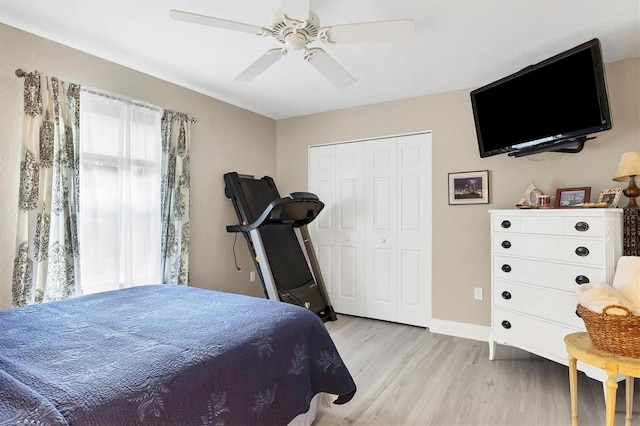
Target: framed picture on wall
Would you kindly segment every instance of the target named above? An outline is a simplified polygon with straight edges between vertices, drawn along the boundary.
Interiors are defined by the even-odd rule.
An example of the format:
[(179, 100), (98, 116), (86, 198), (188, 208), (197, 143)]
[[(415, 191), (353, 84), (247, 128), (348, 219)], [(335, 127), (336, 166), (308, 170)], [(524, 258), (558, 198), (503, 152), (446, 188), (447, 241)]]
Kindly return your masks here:
[(483, 171), (457, 172), (448, 174), (449, 180), (449, 205), (480, 204), (489, 204), (489, 173), (487, 169)]
[(555, 207), (558, 208), (570, 208), (581, 207), (590, 200), (590, 187), (576, 187), (574, 188), (559, 188), (556, 190)]

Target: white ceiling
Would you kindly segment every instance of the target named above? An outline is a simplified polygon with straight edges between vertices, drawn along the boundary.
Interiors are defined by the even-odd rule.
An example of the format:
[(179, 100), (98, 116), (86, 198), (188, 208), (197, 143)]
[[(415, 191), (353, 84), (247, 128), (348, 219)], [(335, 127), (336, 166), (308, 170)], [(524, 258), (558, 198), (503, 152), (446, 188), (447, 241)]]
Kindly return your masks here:
[(356, 84), (338, 90), (295, 52), (289, 54), (251, 82), (238, 82), (233, 79), (266, 51), (281, 46), (275, 39), (176, 21), (169, 18), (170, 9), (178, 9), (264, 27), (270, 26), (273, 16), (280, 8), (282, 0), (90, 0), (0, 0), (0, 22), (35, 34), (275, 119), (279, 119), (454, 90), (481, 86), (593, 38), (601, 39), (605, 63), (640, 56), (640, 0), (311, 0), (311, 9), (319, 16), (322, 26), (409, 18), (415, 21), (415, 34), (409, 42), (320, 45), (356, 79)]

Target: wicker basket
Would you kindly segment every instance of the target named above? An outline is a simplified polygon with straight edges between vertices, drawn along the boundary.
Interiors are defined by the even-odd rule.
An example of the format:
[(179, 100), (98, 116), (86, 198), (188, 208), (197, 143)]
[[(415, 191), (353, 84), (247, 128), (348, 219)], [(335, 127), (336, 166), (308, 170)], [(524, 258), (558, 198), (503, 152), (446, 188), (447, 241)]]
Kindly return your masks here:
[[(619, 355), (636, 358), (640, 358), (640, 316), (634, 315), (631, 310), (623, 306), (615, 305), (606, 306), (601, 314), (594, 312), (578, 304), (577, 311), (583, 320), (590, 338), (594, 346), (599, 349)], [(627, 315), (620, 315), (606, 314), (610, 308), (618, 308), (627, 312)]]

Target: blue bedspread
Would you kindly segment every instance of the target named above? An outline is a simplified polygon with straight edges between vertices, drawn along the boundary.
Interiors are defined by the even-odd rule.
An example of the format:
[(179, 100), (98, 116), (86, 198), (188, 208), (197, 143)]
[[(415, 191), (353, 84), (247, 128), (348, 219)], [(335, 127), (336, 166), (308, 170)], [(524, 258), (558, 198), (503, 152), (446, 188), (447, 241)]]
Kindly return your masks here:
[(172, 285), (152, 285), (91, 295), (0, 312), (0, 425), (28, 424), (57, 425), (285, 425), (298, 414), (308, 410), (311, 398), (319, 391), (342, 395), (339, 402), (347, 402), (355, 391), (355, 385), (320, 319), (311, 312), (293, 305), (245, 296)]

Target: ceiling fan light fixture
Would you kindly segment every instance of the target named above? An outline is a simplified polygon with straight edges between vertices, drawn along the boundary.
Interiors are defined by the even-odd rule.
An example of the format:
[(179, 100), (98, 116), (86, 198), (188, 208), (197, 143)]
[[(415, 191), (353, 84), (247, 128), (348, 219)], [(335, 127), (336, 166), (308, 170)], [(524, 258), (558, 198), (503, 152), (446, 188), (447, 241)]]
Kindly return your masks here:
[(307, 37), (303, 34), (299, 32), (291, 32), (285, 36), (284, 41), (285, 45), (293, 50), (301, 50), (305, 48), (308, 42)]

